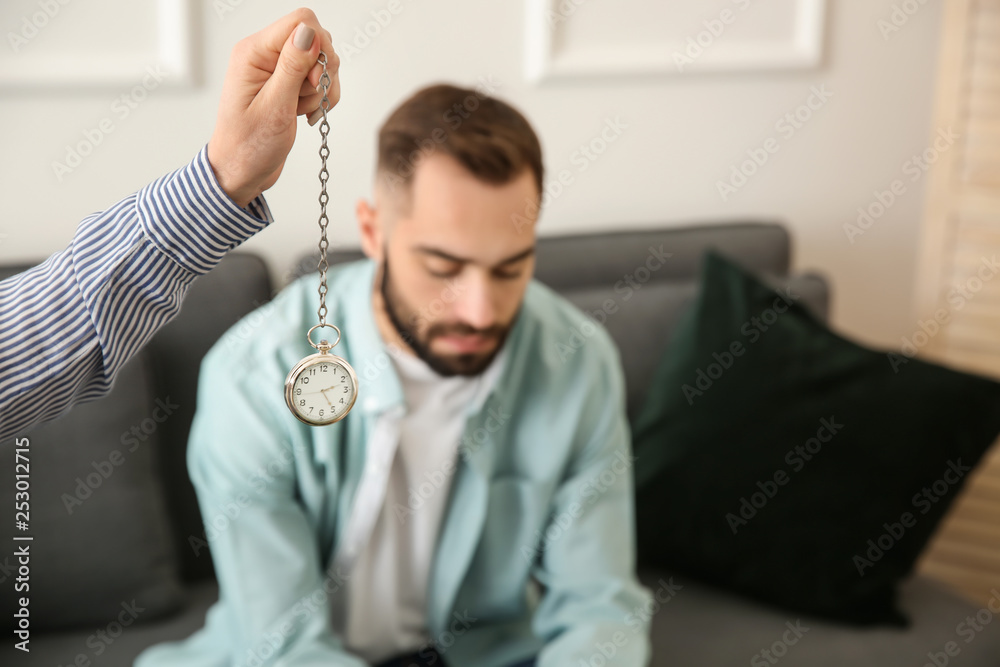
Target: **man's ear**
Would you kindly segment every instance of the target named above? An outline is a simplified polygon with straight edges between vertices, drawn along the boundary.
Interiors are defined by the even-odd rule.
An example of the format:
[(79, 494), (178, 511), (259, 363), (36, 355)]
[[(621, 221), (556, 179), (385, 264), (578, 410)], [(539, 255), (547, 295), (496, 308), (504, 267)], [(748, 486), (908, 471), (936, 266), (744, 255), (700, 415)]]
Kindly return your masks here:
[(383, 260), (382, 253), (384, 246), (383, 232), (377, 209), (362, 197), (357, 202), (355, 211), (359, 226), (361, 247), (366, 256), (378, 262)]

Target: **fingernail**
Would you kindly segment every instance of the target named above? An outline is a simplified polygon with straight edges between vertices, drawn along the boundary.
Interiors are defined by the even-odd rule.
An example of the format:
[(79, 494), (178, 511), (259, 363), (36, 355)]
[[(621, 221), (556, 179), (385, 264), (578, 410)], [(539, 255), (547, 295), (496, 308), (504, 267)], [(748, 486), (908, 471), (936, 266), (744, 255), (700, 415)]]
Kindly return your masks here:
[(320, 107), (315, 110), (309, 115), (308, 120), (308, 124), (311, 126), (315, 125), (322, 117), (323, 113), (323, 109)]
[(297, 28), (293, 43), (296, 48), (306, 51), (311, 47), (315, 34), (315, 30), (304, 23), (300, 23)]

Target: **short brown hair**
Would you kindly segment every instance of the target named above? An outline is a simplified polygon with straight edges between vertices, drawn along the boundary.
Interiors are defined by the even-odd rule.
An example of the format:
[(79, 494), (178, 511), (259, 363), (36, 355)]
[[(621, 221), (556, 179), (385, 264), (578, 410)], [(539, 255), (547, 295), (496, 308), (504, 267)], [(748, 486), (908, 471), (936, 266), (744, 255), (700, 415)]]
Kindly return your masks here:
[(439, 151), (455, 159), (481, 181), (500, 185), (508, 183), (528, 168), (532, 170), (539, 195), (543, 190), (543, 169), (541, 148), (537, 135), (525, 117), (510, 105), (483, 92), (447, 84), (437, 84), (420, 89), (398, 106), (382, 125), (379, 132), (377, 173), (385, 177), (394, 191), (400, 183), (408, 191), (417, 164), (422, 158)]

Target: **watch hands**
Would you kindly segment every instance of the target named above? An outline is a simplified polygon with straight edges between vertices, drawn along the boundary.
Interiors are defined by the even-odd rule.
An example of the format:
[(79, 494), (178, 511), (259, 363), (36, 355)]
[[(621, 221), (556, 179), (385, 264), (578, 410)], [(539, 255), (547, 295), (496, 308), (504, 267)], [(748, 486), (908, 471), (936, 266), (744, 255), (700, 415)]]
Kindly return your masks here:
[(335, 384), (325, 388), (312, 391), (302, 392), (309, 394), (314, 394), (326, 392), (336, 388), (336, 387), (340, 385)]
[(335, 388), (332, 386), (326, 389), (320, 390), (320, 393), (322, 393), (324, 397), (327, 401), (329, 405), (332, 409), (333, 405), (329, 398), (326, 394), (326, 391)]

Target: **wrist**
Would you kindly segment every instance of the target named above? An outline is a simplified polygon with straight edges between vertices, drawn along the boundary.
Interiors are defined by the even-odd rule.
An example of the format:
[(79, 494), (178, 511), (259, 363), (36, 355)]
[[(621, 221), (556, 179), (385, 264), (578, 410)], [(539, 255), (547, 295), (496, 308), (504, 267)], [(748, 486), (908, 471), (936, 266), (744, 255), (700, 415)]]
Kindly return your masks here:
[(245, 208), (261, 193), (256, 190), (240, 175), (239, 170), (233, 167), (230, 161), (222, 159), (214, 143), (210, 139), (207, 152), (207, 158), (217, 182), (225, 194), (240, 208)]
[(205, 146), (189, 164), (149, 184), (137, 193), (136, 204), (140, 224), (144, 233), (158, 249), (181, 266), (198, 275), (205, 273), (217, 264), (226, 253), (270, 224), (274, 219), (262, 196), (240, 209), (231, 198), (217, 183)]

